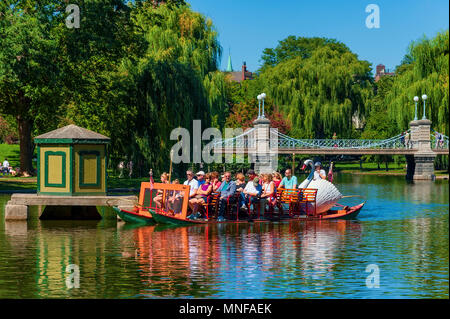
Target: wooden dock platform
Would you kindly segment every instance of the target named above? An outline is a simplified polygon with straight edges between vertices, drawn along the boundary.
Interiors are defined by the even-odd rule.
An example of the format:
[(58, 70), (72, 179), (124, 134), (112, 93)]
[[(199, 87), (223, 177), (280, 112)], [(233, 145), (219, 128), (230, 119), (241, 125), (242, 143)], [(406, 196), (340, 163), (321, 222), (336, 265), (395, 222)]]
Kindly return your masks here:
[(28, 219), (28, 206), (85, 206), (83, 207), (92, 206), (118, 206), (126, 209), (134, 206), (138, 201), (137, 196), (90, 196), (61, 196), (49, 195), (27, 194), (17, 194), (12, 194), (11, 198), (7, 203), (5, 207), (5, 220), (24, 220)]

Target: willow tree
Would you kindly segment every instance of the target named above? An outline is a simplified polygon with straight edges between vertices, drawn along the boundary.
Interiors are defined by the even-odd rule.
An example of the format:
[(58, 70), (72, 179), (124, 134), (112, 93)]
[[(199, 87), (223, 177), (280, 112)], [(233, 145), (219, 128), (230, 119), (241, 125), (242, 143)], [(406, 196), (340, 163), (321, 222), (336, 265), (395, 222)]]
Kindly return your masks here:
[[(82, 14), (81, 28), (75, 32), (66, 32), (62, 38), (71, 52), (70, 45), (97, 39), (90, 47), (74, 50), (71, 56), (71, 61), (78, 61), (68, 70), (75, 75), (71, 81), (73, 101), (67, 105), (66, 118), (88, 128), (94, 129), (111, 137), (110, 153), (114, 164), (119, 159), (131, 159), (137, 164), (146, 168), (150, 165), (155, 169), (167, 168), (170, 145), (175, 142), (169, 140), (171, 130), (178, 127), (191, 128), (193, 119), (201, 119), (203, 126), (209, 126), (213, 116), (216, 123), (220, 123), (220, 118), (225, 109), (223, 76), (217, 72), (217, 64), (221, 51), (216, 32), (211, 21), (200, 14), (192, 11), (183, 1), (169, 1), (164, 4), (157, 1), (139, 1), (129, 2), (125, 5), (114, 4), (112, 0), (104, 4), (106, 8), (99, 14), (109, 16), (99, 21), (92, 19), (84, 22)], [(89, 17), (97, 12), (99, 5), (87, 0), (81, 11)]]
[[(383, 102), (391, 119), (396, 122), (398, 131), (403, 130), (408, 127), (409, 123), (414, 117), (414, 104), (413, 97), (425, 94), (428, 96), (426, 103), (426, 117), (434, 123), (432, 125), (435, 130), (449, 135), (449, 124), (448, 120), (449, 114), (449, 30), (439, 33), (432, 39), (425, 38), (412, 42), (406, 55), (403, 64), (397, 68), (395, 78), (390, 89), (385, 95)], [(422, 118), (423, 114), (421, 105), (419, 103), (419, 118)]]
[(266, 92), (273, 97), (276, 104), (280, 106), (280, 111), (286, 115), (292, 124), (291, 134), (296, 137), (309, 138), (330, 138), (335, 131), (341, 138), (350, 137), (354, 130), (353, 119), (356, 117), (360, 119), (365, 115), (367, 102), (373, 94), (372, 83), (372, 78), (370, 74), (370, 64), (366, 61), (359, 60), (355, 54), (351, 52), (344, 46), (326, 42), (320, 45), (316, 45), (307, 50), (307, 54), (294, 54), (290, 57), (284, 58), (274, 66), (267, 65), (261, 72), (261, 77), (266, 88)]
[(123, 81), (128, 88), (127, 98), (129, 102), (128, 107), (134, 110), (134, 116), (128, 119), (134, 124), (128, 150), (156, 168), (167, 168), (170, 146), (175, 142), (169, 140), (171, 130), (180, 126), (192, 131), (192, 120), (197, 119), (202, 120), (202, 126), (219, 125), (226, 109), (224, 76), (217, 71), (217, 64), (222, 52), (211, 20), (183, 5), (162, 5), (155, 7), (149, 3), (139, 3), (132, 12), (133, 34), (140, 44), (132, 54), (123, 60), (121, 73)]
[[(391, 87), (387, 88), (381, 103), (386, 110), (391, 121), (397, 125), (396, 129), (398, 133), (408, 128), (410, 122), (414, 117), (415, 108), (413, 98), (415, 95), (421, 97), (424, 93), (428, 96), (426, 103), (426, 117), (431, 120), (433, 129), (448, 136), (449, 130), (449, 31), (439, 33), (433, 38), (423, 38), (417, 41), (412, 42), (402, 64), (396, 70), (396, 75)], [(437, 163), (438, 167), (448, 168), (448, 157), (438, 156)], [(418, 119), (422, 118), (423, 114), (423, 110), (420, 99), (418, 107)]]

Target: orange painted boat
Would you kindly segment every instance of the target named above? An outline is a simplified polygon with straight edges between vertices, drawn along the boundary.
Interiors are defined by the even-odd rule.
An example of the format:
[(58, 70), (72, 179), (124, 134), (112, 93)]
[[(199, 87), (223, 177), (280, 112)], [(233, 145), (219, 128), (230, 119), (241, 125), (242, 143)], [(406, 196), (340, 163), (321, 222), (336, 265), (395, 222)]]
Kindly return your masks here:
[(310, 218), (319, 219), (352, 219), (356, 218), (358, 214), (359, 214), (365, 203), (366, 202), (364, 202), (360, 204), (352, 207), (345, 206), (338, 204), (337, 205), (342, 207), (341, 209), (333, 210), (329, 210), (326, 212)]
[[(332, 209), (320, 214), (316, 214), (314, 209), (306, 210), (305, 214), (299, 211), (295, 213), (283, 214), (284, 213), (272, 214), (263, 218), (246, 219), (238, 218), (219, 221), (214, 218), (194, 219), (194, 220), (187, 218), (188, 212), (188, 203), (190, 186), (178, 184), (167, 184), (142, 182), (139, 200), (139, 207), (135, 207), (135, 211), (148, 212), (154, 222), (158, 224), (183, 225), (189, 225), (219, 223), (238, 223), (261, 222), (269, 222), (287, 220), (348, 219), (353, 219), (359, 214), (365, 203), (350, 207), (337, 204), (337, 209)], [(309, 192), (304, 191), (303, 193), (314, 193), (314, 190), (308, 190)], [(306, 205), (315, 205), (310, 200)], [(132, 217), (137, 218), (136, 213)], [(128, 212), (130, 216), (132, 212)]]

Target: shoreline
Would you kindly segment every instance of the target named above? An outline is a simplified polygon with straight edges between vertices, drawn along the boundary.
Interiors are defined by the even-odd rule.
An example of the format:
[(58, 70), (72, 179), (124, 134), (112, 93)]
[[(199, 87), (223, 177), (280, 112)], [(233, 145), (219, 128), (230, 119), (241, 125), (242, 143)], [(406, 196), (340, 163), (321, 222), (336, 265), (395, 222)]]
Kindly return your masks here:
[[(342, 173), (346, 174), (363, 175), (388, 176), (405, 176), (406, 172), (389, 172), (383, 171), (385, 172), (375, 171), (360, 171), (346, 170), (343, 170), (334, 172), (338, 174)], [(435, 175), (437, 180), (438, 179), (446, 180), (450, 179), (448, 174), (443, 174), (441, 175)]]
[[(6, 187), (0, 187), (0, 194), (27, 193), (36, 193), (36, 189), (30, 187), (30, 183), (37, 183), (37, 178), (35, 177), (26, 178), (8, 177), (4, 178), (0, 177), (0, 186), (4, 181)], [(340, 170), (333, 172), (336, 174), (344, 174), (363, 175), (386, 176), (405, 176), (407, 172), (403, 172), (393, 171), (395, 172), (373, 170), (372, 171), (348, 170)], [(134, 187), (130, 185), (132, 187), (116, 187), (108, 189), (107, 194), (115, 193), (134, 193), (139, 191), (139, 188)], [(436, 176), (435, 180), (449, 180), (449, 174), (441, 174)], [(8, 189), (6, 185), (10, 183), (15, 184), (12, 189)], [(24, 187), (18, 186), (22, 183)]]

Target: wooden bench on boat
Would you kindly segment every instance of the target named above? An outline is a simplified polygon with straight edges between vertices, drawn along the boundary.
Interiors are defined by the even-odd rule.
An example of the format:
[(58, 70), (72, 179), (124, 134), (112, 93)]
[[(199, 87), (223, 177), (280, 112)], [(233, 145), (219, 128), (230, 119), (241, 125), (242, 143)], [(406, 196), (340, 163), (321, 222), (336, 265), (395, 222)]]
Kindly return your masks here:
[[(280, 215), (282, 215), (284, 211), (283, 206), (288, 205), (288, 212), (289, 216), (299, 215), (303, 212), (308, 216), (316, 216), (316, 203), (317, 189), (288, 189), (280, 188), (277, 189), (276, 202), (275, 206), (277, 207)], [(313, 212), (311, 212), (311, 206), (313, 206)]]
[(209, 219), (210, 217), (215, 218), (217, 217), (217, 213), (218, 209), (220, 194), (219, 192), (214, 192), (207, 196), (207, 198), (206, 202), (202, 204), (202, 208), (205, 212), (206, 218)]

